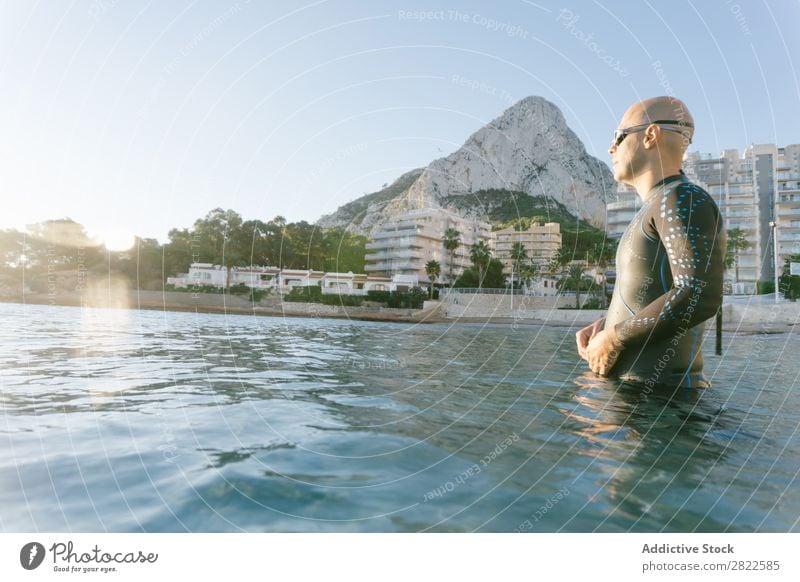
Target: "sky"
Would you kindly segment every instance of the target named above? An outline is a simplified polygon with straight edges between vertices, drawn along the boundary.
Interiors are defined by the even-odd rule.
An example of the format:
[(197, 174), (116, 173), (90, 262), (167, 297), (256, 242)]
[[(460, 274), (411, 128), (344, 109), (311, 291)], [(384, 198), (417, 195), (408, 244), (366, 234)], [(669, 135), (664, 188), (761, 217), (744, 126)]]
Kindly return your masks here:
[(756, 143), (800, 143), (800, 1), (735, 1), (721, 0), (532, 2), (527, 0), (434, 2), (323, 0), (266, 1), (0, 0), (0, 228), (16, 228), (47, 219), (71, 217), (113, 247), (136, 235), (166, 240), (169, 229), (186, 227), (215, 207), (232, 208), (247, 218), (314, 221), (350, 201), (459, 148), (469, 136), (523, 97), (537, 94), (555, 103), (589, 152), (608, 163), (607, 148), (622, 112), (633, 102), (653, 95), (675, 95), (686, 102), (697, 124), (692, 148), (708, 154)]

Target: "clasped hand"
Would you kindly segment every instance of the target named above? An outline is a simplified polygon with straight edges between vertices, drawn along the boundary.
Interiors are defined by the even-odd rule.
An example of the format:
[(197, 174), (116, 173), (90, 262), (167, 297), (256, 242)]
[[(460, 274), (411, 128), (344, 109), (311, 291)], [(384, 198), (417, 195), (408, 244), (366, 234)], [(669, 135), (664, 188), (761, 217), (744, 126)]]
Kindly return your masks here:
[(613, 326), (603, 330), (605, 318), (603, 318), (582, 329), (576, 333), (576, 341), (580, 357), (587, 361), (592, 371), (603, 376), (607, 376), (621, 354), (623, 346), (616, 334)]

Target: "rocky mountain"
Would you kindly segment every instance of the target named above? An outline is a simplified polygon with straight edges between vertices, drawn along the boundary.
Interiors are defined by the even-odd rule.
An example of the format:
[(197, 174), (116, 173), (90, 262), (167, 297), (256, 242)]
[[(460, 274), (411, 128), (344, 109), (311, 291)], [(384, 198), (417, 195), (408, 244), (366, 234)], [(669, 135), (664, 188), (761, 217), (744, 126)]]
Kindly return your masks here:
[(559, 108), (542, 97), (532, 96), (519, 101), (494, 120), (473, 134), (460, 149), (446, 157), (438, 159), (422, 170), (416, 169), (403, 175), (387, 188), (360, 198), (321, 218), (317, 223), (323, 227), (341, 226), (365, 234), (393, 215), (406, 209), (430, 206), (442, 206), (454, 209), (467, 216), (491, 216), (498, 207), (525, 207), (531, 204), (519, 204), (520, 198), (528, 196), (537, 201), (537, 207), (552, 201), (554, 205), (600, 229), (606, 226), (606, 201), (615, 190), (615, 182), (607, 165), (586, 152), (584, 145), (568, 126)]

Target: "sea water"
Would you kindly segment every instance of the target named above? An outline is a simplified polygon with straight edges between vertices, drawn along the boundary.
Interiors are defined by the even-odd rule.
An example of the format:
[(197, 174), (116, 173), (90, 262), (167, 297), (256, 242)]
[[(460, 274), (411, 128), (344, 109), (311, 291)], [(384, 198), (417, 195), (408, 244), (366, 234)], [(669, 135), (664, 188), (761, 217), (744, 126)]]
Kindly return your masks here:
[(710, 390), (643, 390), (594, 377), (575, 353), (575, 328), (528, 325), (435, 324), (421, 325), (337, 320), (0, 304), (0, 531), (109, 532), (326, 531), (588, 532), (593, 531), (800, 531), (800, 387), (796, 334), (725, 335), (723, 356), (714, 355), (710, 337), (703, 348)]

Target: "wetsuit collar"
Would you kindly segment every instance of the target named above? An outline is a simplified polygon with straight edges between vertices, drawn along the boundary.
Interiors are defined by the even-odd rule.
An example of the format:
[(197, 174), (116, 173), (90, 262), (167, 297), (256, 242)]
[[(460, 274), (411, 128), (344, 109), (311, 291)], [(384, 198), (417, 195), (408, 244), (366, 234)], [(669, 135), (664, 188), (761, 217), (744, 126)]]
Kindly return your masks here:
[(660, 181), (655, 184), (649, 191), (647, 196), (647, 200), (649, 200), (656, 194), (657, 190), (664, 188), (668, 184), (670, 184), (675, 181), (679, 181), (687, 183), (690, 181), (683, 170), (679, 170), (679, 173), (664, 178)]

